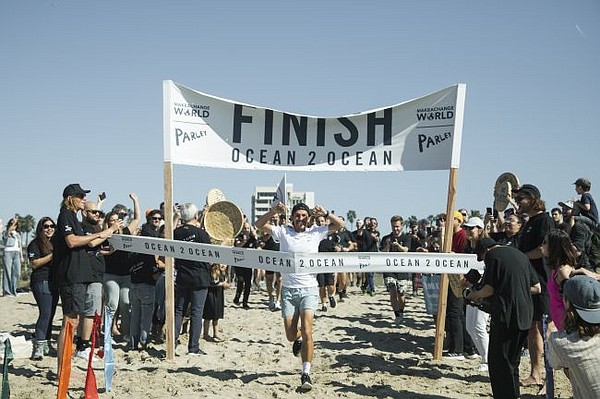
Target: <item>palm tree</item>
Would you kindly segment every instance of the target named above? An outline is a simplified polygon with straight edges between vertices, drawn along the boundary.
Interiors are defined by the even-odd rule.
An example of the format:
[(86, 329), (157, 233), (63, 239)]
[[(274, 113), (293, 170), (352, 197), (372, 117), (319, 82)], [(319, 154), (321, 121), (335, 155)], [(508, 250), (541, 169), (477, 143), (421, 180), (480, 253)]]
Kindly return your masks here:
[(36, 221), (32, 215), (27, 215), (23, 217), (18, 215), (18, 231), (21, 235), (23, 239), (24, 235), (25, 241), (25, 248), (29, 245), (30, 234), (34, 229)]
[(471, 217), (478, 217), (482, 219), (483, 219), (483, 217), (481, 211), (477, 210), (472, 210), (471, 213)]
[(347, 213), (346, 218), (350, 224), (350, 225), (354, 225), (353, 224), (356, 219), (356, 214), (355, 210), (349, 210)]

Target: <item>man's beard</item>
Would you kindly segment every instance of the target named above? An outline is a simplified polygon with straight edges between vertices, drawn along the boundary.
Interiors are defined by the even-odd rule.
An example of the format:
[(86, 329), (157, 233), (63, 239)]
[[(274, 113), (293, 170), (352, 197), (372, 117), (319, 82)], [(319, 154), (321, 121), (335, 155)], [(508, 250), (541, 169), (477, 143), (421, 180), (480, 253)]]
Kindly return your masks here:
[(86, 222), (91, 225), (98, 225), (99, 221), (95, 219), (88, 217), (86, 217)]

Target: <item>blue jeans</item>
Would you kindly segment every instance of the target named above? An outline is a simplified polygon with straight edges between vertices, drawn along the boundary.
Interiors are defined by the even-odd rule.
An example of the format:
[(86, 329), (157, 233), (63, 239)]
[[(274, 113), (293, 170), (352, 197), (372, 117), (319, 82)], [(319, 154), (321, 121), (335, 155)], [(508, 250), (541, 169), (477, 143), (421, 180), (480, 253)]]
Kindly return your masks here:
[[(104, 292), (105, 306), (108, 306), (110, 314), (114, 317), (118, 307), (121, 318), (121, 334), (125, 335), (129, 335), (130, 329), (131, 308), (130, 307), (129, 292), (131, 285), (131, 275), (125, 275), (125, 276), (110, 274), (104, 274)], [(105, 328), (110, 328), (110, 326), (105, 326)]]
[(20, 277), (21, 265), (20, 255), (20, 251), (4, 251), (3, 285), (3, 295), (10, 295), (17, 296), (17, 290)]
[(208, 292), (208, 288), (197, 290), (193, 290), (184, 286), (177, 286), (175, 292), (175, 340), (176, 342), (180, 334), (186, 305), (191, 303), (190, 328), (188, 346), (188, 352), (196, 352), (200, 349), (199, 342), (202, 329), (203, 316), (203, 312)]
[(154, 311), (153, 322), (158, 325), (164, 325), (166, 316), (165, 311), (165, 273), (162, 273), (156, 282), (155, 289)]
[(35, 331), (34, 336), (35, 340), (50, 340), (52, 331), (52, 323), (55, 313), (59, 297), (57, 292), (52, 293), (50, 282), (46, 280), (32, 283), (31, 287), (38, 309), (39, 313), (37, 321), (35, 325)]
[(374, 274), (373, 272), (368, 272), (364, 274), (366, 275), (366, 281), (365, 285), (367, 293), (368, 292), (373, 292), (375, 291)]
[(152, 319), (154, 303), (154, 298), (155, 286), (143, 283), (136, 283), (131, 286), (129, 294), (131, 306), (130, 342), (134, 350), (139, 343), (146, 344), (152, 324)]

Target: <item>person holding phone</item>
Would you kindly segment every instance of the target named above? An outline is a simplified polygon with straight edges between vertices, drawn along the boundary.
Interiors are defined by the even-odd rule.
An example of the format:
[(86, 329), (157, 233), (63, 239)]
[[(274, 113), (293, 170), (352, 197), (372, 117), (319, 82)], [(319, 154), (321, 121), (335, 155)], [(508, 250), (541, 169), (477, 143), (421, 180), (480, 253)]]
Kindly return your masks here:
[(95, 240), (104, 240), (112, 236), (113, 230), (106, 230), (92, 234), (86, 235), (81, 223), (76, 214), (84, 209), (86, 194), (91, 191), (85, 190), (78, 184), (69, 184), (63, 191), (63, 198), (57, 223), (57, 227), (53, 242), (53, 277), (58, 282), (63, 314), (63, 321), (58, 343), (58, 370), (60, 374), (63, 360), (68, 362), (65, 369), (69, 369), (71, 359), (62, 359), (62, 356), (68, 325), (72, 325), (75, 331), (78, 327), (80, 315), (84, 314), (88, 283), (93, 282), (93, 271), (86, 251), (89, 244)]

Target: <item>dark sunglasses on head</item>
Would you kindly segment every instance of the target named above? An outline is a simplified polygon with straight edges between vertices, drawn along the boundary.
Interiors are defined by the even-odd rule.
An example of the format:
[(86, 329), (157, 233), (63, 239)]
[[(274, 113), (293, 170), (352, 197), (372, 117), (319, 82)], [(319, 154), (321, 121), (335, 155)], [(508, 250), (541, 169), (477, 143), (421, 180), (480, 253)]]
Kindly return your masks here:
[(48, 229), (52, 228), (53, 229), (55, 228), (55, 224), (44, 224), (43, 227), (44, 229)]

